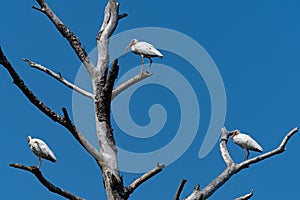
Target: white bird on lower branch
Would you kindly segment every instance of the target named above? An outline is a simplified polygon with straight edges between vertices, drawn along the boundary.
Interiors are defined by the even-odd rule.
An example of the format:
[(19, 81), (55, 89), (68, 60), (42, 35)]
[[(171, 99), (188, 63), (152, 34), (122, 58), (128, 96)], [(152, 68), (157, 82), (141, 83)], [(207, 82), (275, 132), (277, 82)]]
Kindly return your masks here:
[(143, 72), (144, 66), (144, 58), (148, 58), (150, 61), (150, 63), (148, 69), (148, 73), (150, 73), (150, 68), (152, 63), (152, 59), (150, 58), (157, 57), (162, 58), (163, 56), (154, 46), (146, 42), (140, 42), (136, 39), (133, 39), (126, 48), (124, 52), (124, 56), (125, 55), (128, 48), (131, 48), (131, 51), (136, 54), (142, 57), (142, 68), (140, 74), (144, 73)]
[(54, 154), (50, 149), (45, 142), (40, 139), (36, 138), (31, 138), (31, 136), (28, 136), (27, 139), (29, 146), (32, 151), (39, 159), (38, 169), (40, 169), (41, 161), (42, 163), (42, 158), (46, 159), (53, 162), (56, 162), (56, 158)]
[[(262, 152), (263, 150), (263, 148), (253, 139), (248, 135), (246, 134), (241, 133), (239, 130), (235, 130), (229, 134), (233, 140), (235, 144), (239, 145), (240, 147), (244, 149), (244, 160), (247, 160), (250, 154), (249, 150), (258, 152)], [(246, 153), (247, 151), (247, 155)]]

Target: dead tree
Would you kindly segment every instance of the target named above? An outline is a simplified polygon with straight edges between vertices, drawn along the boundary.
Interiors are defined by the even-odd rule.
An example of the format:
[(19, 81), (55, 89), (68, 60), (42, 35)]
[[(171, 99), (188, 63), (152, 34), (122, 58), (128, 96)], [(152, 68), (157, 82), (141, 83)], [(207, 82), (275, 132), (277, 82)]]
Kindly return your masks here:
[[(71, 120), (69, 116), (66, 108), (62, 107), (62, 114), (57, 113), (40, 100), (29, 88), (6, 57), (0, 47), (0, 63), (8, 72), (16, 85), (22, 92), (29, 101), (43, 113), (51, 119), (67, 129), (81, 145), (95, 160), (101, 170), (105, 189), (108, 200), (125, 200), (142, 184), (160, 172), (166, 166), (159, 164), (150, 171), (134, 181), (129, 186), (125, 186), (119, 172), (116, 144), (111, 124), (110, 114), (111, 110), (111, 102), (113, 98), (132, 85), (150, 76), (149, 74), (138, 75), (118, 86), (114, 87), (114, 83), (118, 75), (119, 68), (118, 63), (118, 59), (114, 61), (109, 69), (109, 41), (120, 20), (128, 15), (119, 13), (119, 3), (115, 0), (108, 0), (104, 13), (104, 19), (101, 27), (96, 37), (98, 52), (98, 57), (97, 64), (94, 65), (77, 37), (56, 15), (44, 0), (36, 0), (40, 7), (33, 6), (34, 9), (47, 16), (63, 37), (67, 40), (74, 51), (87, 70), (92, 82), (93, 89), (93, 93), (85, 91), (49, 69), (28, 59), (22, 59), (29, 64), (29, 66), (37, 69), (45, 73), (54, 78), (66, 86), (90, 99), (94, 102), (96, 121), (96, 130), (100, 151), (91, 145)], [(238, 164), (234, 163), (230, 156), (226, 146), (229, 132), (223, 127), (220, 142), (220, 148), (221, 154), (227, 167), (221, 174), (205, 187), (200, 190), (199, 185), (195, 187), (193, 192), (185, 200), (207, 199), (219, 188), (235, 174), (255, 163), (259, 162), (274, 155), (284, 152), (286, 144), (292, 135), (296, 133), (298, 129), (296, 128), (286, 135), (279, 147), (274, 150)], [(9, 166), (31, 172), (48, 190), (58, 194), (68, 199), (83, 199), (53, 184), (43, 176), (42, 172), (36, 166), (26, 166), (14, 163)], [(180, 185), (174, 198), (178, 200), (186, 180), (183, 180)], [(242, 199), (251, 198), (252, 192), (247, 196), (239, 198)]]

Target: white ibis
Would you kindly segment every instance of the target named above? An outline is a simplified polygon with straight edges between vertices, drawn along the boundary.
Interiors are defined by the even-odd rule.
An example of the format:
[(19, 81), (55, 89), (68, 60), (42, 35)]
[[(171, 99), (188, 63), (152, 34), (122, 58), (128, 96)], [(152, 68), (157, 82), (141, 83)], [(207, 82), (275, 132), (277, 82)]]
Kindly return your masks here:
[[(231, 133), (230, 134), (235, 144), (239, 145), (240, 147), (244, 149), (244, 160), (247, 160), (250, 154), (249, 150), (255, 151), (258, 152), (262, 152), (263, 150), (261, 146), (253, 139), (248, 135), (246, 134), (241, 133), (239, 130), (236, 130)], [(247, 156), (246, 154), (247, 151)]]
[(148, 69), (148, 73), (150, 73), (150, 68), (152, 63), (152, 59), (150, 58), (157, 57), (162, 58), (163, 56), (154, 46), (146, 42), (140, 42), (136, 39), (133, 39), (126, 48), (124, 52), (124, 56), (129, 47), (130, 49), (131, 47), (131, 51), (136, 54), (142, 57), (142, 68), (140, 74), (144, 73), (143, 72), (144, 66), (144, 58), (148, 58), (150, 61), (150, 63)]
[(39, 157), (39, 161), (38, 168), (39, 170), (42, 160), (42, 158), (46, 159), (53, 162), (56, 162), (56, 158), (52, 151), (50, 149), (45, 142), (40, 139), (36, 138), (31, 138), (31, 136), (28, 136), (27, 139), (29, 146), (33, 153), (38, 157)]

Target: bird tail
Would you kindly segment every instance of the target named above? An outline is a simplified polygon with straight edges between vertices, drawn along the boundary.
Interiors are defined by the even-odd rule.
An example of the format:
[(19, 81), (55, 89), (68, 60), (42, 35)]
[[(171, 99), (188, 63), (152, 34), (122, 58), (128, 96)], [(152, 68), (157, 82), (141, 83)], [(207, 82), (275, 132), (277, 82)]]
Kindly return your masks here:
[(55, 162), (57, 161), (55, 160), (57, 160), (55, 156), (51, 151), (50, 154), (47, 159), (50, 161)]

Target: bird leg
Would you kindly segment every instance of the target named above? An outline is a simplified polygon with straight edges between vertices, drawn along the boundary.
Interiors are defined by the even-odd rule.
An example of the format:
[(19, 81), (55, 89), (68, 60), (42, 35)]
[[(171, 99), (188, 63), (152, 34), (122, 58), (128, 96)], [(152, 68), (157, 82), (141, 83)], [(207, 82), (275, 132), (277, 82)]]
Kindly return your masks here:
[(43, 158), (39, 157), (39, 163), (37, 168), (40, 169), (41, 163), (42, 163), (42, 159)]
[(244, 161), (248, 160), (248, 158), (250, 154), (249, 150), (245, 149), (244, 150)]
[(148, 71), (147, 71), (150, 75), (150, 70), (152, 63), (152, 59), (150, 58), (149, 57), (150, 63), (148, 67)]
[(248, 160), (250, 153), (248, 149), (247, 152), (247, 160)]
[(143, 74), (144, 64), (144, 57), (142, 55), (142, 66), (140, 74), (142, 75)]

